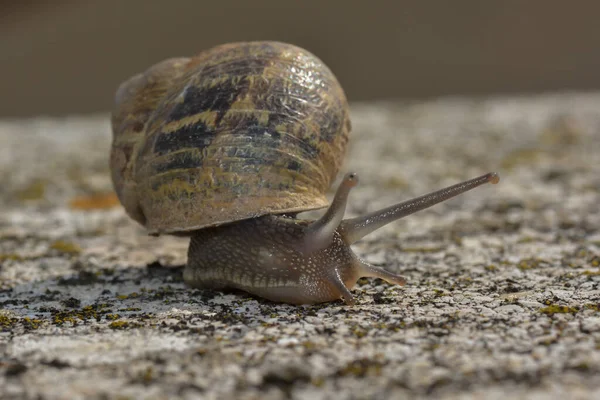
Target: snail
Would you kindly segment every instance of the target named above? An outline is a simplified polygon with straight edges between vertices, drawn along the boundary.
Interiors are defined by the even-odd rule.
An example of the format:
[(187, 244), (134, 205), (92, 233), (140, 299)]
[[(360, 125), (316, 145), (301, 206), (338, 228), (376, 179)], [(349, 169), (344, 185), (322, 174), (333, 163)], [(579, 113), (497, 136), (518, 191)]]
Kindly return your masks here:
[[(359, 181), (355, 172), (344, 175), (330, 205), (325, 194), (338, 175), (346, 151), (351, 124), (346, 96), (335, 76), (321, 60), (304, 49), (280, 42), (264, 41), (224, 44), (202, 52), (195, 57), (166, 59), (122, 83), (117, 90), (111, 121), (113, 134), (110, 158), (111, 175), (116, 193), (129, 216), (144, 226), (151, 235), (171, 234), (191, 237), (183, 279), (191, 288), (236, 289), (273, 301), (297, 304), (311, 304), (342, 299), (348, 305), (356, 303), (351, 290), (360, 277), (375, 277), (397, 285), (405, 285), (404, 277), (368, 264), (353, 253), (350, 246), (371, 232), (391, 222), (489, 182), (498, 183), (498, 174), (490, 173), (360, 217), (343, 219), (349, 192)], [(327, 208), (321, 217), (313, 221), (296, 218), (299, 212)]]

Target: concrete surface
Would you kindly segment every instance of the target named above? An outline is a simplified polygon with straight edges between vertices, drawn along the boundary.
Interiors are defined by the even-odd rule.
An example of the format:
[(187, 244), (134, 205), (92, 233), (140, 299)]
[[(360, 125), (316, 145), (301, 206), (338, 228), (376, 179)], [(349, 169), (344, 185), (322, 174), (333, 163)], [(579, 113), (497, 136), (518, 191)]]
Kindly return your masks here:
[(373, 103), (353, 106), (354, 142), (346, 166), (360, 173), (361, 182), (352, 195), (349, 214), (363, 213), (494, 169), (502, 175), (500, 185), (490, 185), (386, 227), (355, 246), (356, 252), (376, 264), (404, 274), (408, 279), (407, 287), (392, 287), (378, 280), (363, 280), (355, 292), (359, 304), (350, 308), (339, 302), (307, 307), (274, 304), (239, 293), (224, 293), (186, 289), (180, 277), (188, 240), (170, 237), (152, 238), (126, 216), (112, 195), (107, 166), (109, 127), (106, 115), (0, 122), (0, 204), (0, 398), (99, 399), (233, 398), (242, 399), (418, 398), (432, 396), (447, 399), (561, 398), (599, 398), (600, 390), (600, 94), (557, 94), (526, 98), (450, 99), (415, 104)]

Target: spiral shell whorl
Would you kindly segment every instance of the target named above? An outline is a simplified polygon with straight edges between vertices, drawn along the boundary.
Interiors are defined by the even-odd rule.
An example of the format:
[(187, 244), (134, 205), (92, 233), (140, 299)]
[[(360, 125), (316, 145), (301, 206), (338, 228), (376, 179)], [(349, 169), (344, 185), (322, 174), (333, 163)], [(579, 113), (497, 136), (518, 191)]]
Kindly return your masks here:
[[(145, 118), (143, 135), (137, 137), (125, 167), (115, 175), (113, 164), (113, 179), (129, 181), (130, 203), (137, 204), (144, 223), (151, 233), (169, 233), (184, 232), (272, 213), (289, 213), (324, 207), (328, 204), (325, 194), (337, 174), (345, 153), (350, 127), (347, 102), (342, 89), (331, 71), (315, 56), (295, 46), (276, 42), (247, 42), (218, 46), (186, 61), (159, 99), (153, 98), (156, 110)], [(120, 148), (118, 127), (113, 127), (115, 135), (114, 147)], [(126, 108), (132, 102), (125, 98), (120, 109)], [(131, 139), (133, 133), (120, 135)]]

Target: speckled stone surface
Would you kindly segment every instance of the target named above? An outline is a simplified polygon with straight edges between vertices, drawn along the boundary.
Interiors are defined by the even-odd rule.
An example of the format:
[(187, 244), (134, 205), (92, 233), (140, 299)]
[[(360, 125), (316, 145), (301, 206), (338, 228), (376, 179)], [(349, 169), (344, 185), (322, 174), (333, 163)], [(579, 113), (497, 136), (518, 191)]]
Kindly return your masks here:
[(435, 397), (448, 399), (565, 398), (600, 398), (600, 94), (565, 94), (534, 97), (481, 99), (445, 99), (423, 103), (354, 104), (352, 148), (345, 167), (359, 172), (362, 181), (352, 194), (348, 213), (355, 216), (495, 169), (502, 180), (390, 225), (355, 245), (355, 251), (371, 262), (407, 276), (408, 285), (396, 288), (378, 280), (362, 280), (354, 292), (359, 303), (351, 308), (339, 302), (301, 307), (270, 303), (244, 294), (189, 290), (181, 281), (188, 240), (174, 237), (149, 237), (114, 204), (108, 172), (109, 123), (107, 115), (0, 122), (0, 309), (0, 398), (118, 398), (297, 399)]

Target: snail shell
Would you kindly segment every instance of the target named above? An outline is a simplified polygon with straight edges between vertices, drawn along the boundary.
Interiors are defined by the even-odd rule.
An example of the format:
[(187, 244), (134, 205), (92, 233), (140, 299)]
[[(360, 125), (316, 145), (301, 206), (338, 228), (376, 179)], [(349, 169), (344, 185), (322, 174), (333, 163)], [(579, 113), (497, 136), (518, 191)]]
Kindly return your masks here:
[(218, 46), (191, 58), (177, 58), (166, 60), (131, 78), (118, 88), (112, 122), (114, 135), (111, 153), (112, 176), (118, 196), (130, 216), (145, 226), (151, 234), (181, 233), (269, 214), (293, 213), (326, 207), (328, 203), (325, 194), (338, 172), (345, 154), (351, 125), (346, 97), (337, 79), (321, 60), (304, 49), (280, 42), (242, 42)]
[(358, 182), (357, 173), (346, 174), (326, 212), (313, 222), (284, 215), (329, 206), (325, 194), (337, 174), (345, 154), (350, 126), (347, 100), (336, 78), (320, 60), (305, 50), (292, 45), (275, 42), (247, 42), (222, 45), (204, 52), (193, 58), (179, 58), (166, 60), (131, 78), (118, 88), (113, 116), (113, 143), (111, 153), (111, 171), (117, 194), (130, 216), (147, 227), (151, 234), (169, 233), (191, 235), (188, 258), (182, 277), (188, 285), (200, 288), (225, 289), (235, 288), (275, 301), (306, 304), (342, 299), (349, 305), (355, 302), (351, 291), (359, 277), (377, 277), (397, 285), (405, 285), (402, 276), (368, 264), (352, 252), (350, 245), (384, 225), (484, 184), (498, 182), (498, 175), (491, 173), (355, 218), (343, 219), (350, 191)]

